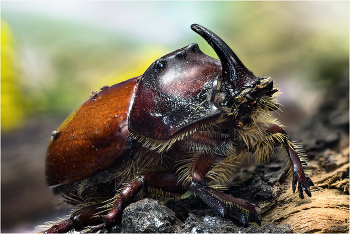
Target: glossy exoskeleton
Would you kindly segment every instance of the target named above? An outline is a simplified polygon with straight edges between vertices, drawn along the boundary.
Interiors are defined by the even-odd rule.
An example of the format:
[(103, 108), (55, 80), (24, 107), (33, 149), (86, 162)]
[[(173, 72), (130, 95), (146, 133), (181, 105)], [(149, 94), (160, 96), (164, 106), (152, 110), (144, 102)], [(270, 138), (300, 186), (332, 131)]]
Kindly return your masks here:
[(131, 203), (140, 190), (151, 187), (171, 194), (183, 194), (189, 190), (222, 216), (237, 219), (246, 227), (251, 221), (261, 224), (261, 218), (253, 205), (245, 201), (220, 192), (220, 188), (224, 188), (248, 154), (258, 161), (268, 160), (277, 146), (289, 156), (293, 179), (292, 184), (293, 193), (298, 188), (300, 198), (304, 198), (303, 191), (311, 197), (310, 186), (314, 185), (303, 169), (306, 160), (271, 113), (280, 108), (273, 95), (278, 91), (270, 78), (256, 76), (246, 68), (229, 46), (215, 34), (202, 26), (194, 24), (190, 27), (208, 42), (215, 51), (220, 60), (212, 58), (201, 52), (197, 44), (191, 44), (164, 56), (157, 60), (140, 76), (109, 87), (103, 87), (100, 92), (94, 94), (53, 133), (47, 152), (46, 167), (47, 182), (57, 196), (76, 207), (70, 218), (51, 226), (46, 232), (66, 232), (70, 230), (82, 230), (89, 226), (91, 232), (111, 227), (120, 222), (124, 208)]

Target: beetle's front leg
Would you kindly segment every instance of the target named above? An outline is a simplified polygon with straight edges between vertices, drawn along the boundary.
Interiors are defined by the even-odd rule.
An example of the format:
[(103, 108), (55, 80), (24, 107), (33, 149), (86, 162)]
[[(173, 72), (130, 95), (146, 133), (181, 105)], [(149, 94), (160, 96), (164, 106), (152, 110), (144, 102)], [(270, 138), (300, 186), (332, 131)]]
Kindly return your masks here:
[(311, 179), (305, 175), (300, 159), (293, 146), (291, 142), (289, 141), (285, 144), (288, 146), (285, 146), (293, 166), (293, 176), (292, 189), (294, 194), (296, 187), (297, 183), (298, 185), (299, 196), (302, 200), (304, 198), (303, 191), (304, 190), (306, 194), (310, 197), (311, 197), (311, 195), (310, 186), (314, 186), (314, 185)]
[(276, 133), (281, 133), (285, 136), (282, 143), (286, 150), (289, 156), (292, 165), (293, 173), (293, 180), (292, 185), (293, 193), (295, 192), (297, 184), (298, 184), (299, 197), (302, 199), (304, 198), (303, 189), (310, 198), (311, 196), (310, 186), (314, 185), (311, 179), (305, 175), (303, 168), (302, 163), (295, 149), (286, 132), (280, 126), (276, 125), (271, 125), (267, 131), (268, 132), (273, 134)]

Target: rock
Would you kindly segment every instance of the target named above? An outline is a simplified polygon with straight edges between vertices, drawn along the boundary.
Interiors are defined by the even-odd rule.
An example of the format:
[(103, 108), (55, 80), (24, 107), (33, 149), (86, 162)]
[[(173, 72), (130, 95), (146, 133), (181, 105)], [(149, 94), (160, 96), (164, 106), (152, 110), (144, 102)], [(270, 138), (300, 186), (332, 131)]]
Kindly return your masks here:
[(238, 231), (238, 230), (233, 224), (231, 220), (231, 222), (220, 218), (207, 215), (203, 217), (198, 216), (193, 214), (190, 214), (189, 216), (182, 226), (183, 227), (180, 232), (183, 233), (221, 233), (228, 232), (233, 233)]
[(278, 227), (274, 224), (270, 224), (260, 227), (253, 225), (248, 226), (250, 227), (244, 228), (245, 227), (235, 225), (232, 221), (220, 218), (221, 217), (215, 217), (207, 215), (201, 217), (196, 215), (190, 214), (188, 218), (182, 226), (181, 233), (282, 233), (291, 232), (290, 226), (286, 225), (282, 225)]
[(164, 205), (160, 205), (157, 200), (147, 198), (137, 202), (130, 204), (132, 205), (127, 206), (123, 213), (122, 222), (122, 232), (131, 233), (169, 233), (176, 231), (174, 226), (179, 220), (175, 217), (175, 213)]

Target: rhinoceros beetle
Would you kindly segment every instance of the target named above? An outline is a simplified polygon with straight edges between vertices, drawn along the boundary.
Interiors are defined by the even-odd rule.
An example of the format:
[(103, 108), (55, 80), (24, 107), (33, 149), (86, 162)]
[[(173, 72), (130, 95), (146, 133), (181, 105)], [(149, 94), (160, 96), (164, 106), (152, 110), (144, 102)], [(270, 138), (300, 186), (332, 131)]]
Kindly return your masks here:
[(277, 146), (286, 151), (289, 158), (293, 176), (292, 185), (293, 192), (298, 188), (300, 198), (304, 198), (303, 191), (311, 197), (310, 187), (314, 184), (305, 173), (303, 168), (306, 164), (306, 157), (290, 140), (278, 121), (272, 116), (271, 112), (280, 108), (273, 95), (278, 91), (270, 78), (256, 76), (249, 70), (245, 66), (225, 42), (209, 30), (195, 23), (190, 27), (208, 42), (218, 56), (219, 61), (202, 53), (197, 44), (191, 44), (159, 58), (141, 75), (112, 86), (104, 86), (100, 92), (96, 92), (53, 133), (47, 152), (46, 165), (46, 176), (48, 184), (59, 198), (76, 207), (69, 219), (62, 221), (51, 226), (46, 232), (65, 232), (90, 227), (91, 232), (114, 226), (121, 221), (123, 210), (143, 188), (153, 188), (174, 194), (182, 194), (189, 191), (202, 200), (222, 216), (237, 219), (246, 227), (251, 221), (261, 225), (261, 218), (252, 204), (241, 199), (235, 198), (220, 191), (227, 184), (249, 152), (251, 156), (260, 162), (269, 159)]

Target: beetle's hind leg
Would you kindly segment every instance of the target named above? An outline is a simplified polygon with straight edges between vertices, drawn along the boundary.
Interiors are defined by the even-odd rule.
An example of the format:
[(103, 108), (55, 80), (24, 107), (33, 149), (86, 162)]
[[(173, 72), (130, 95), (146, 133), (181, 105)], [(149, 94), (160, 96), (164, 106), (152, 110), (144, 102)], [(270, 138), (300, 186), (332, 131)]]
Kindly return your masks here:
[(96, 231), (114, 226), (121, 221), (122, 214), (125, 207), (130, 204), (137, 194), (143, 187), (144, 183), (143, 177), (139, 177), (132, 182), (126, 185), (115, 198), (114, 203), (112, 209), (107, 209), (101, 204), (92, 205), (84, 208), (80, 209), (72, 214), (69, 219), (61, 221), (60, 223), (54, 225), (44, 232), (47, 233), (60, 233), (67, 232), (73, 230), (73, 229), (77, 231), (82, 230), (88, 227), (88, 231)]
[(73, 230), (71, 229), (77, 230), (81, 230), (87, 226), (92, 225), (97, 225), (103, 222), (103, 221), (100, 216), (95, 215), (104, 211), (107, 213), (104, 208), (103, 210), (100, 205), (92, 205), (87, 207), (86, 207), (79, 210), (75, 212), (71, 215), (69, 219), (65, 220), (62, 221), (52, 226), (47, 230), (46, 229), (45, 233), (63, 233)]

